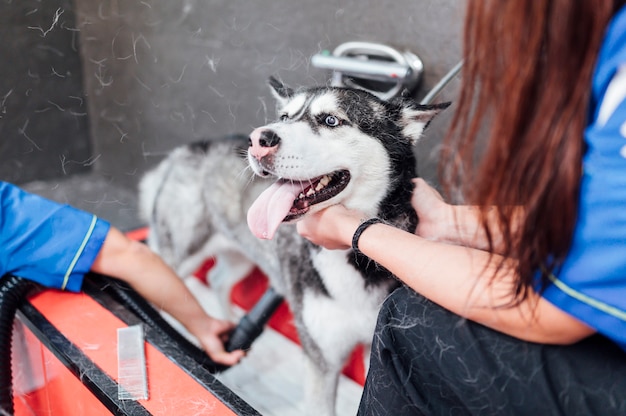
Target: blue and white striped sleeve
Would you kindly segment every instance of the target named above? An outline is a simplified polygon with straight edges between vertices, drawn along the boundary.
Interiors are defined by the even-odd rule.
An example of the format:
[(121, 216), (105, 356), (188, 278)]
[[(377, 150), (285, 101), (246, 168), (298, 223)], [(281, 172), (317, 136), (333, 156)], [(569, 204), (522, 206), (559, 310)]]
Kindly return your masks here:
[(110, 225), (92, 214), (30, 194), (13, 185), (0, 182), (0, 276), (9, 273), (32, 280), (45, 286), (72, 291), (80, 291), (85, 273), (89, 271), (108, 233)]

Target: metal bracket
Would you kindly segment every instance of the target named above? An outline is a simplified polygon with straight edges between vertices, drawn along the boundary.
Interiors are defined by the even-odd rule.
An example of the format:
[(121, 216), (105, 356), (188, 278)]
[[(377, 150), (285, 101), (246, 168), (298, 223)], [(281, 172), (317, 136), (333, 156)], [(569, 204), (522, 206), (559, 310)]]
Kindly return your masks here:
[(400, 95), (405, 91), (412, 91), (421, 81), (423, 70), (423, 64), (420, 58), (410, 51), (401, 52), (386, 45), (367, 42), (348, 42), (338, 46), (331, 54), (327, 51), (315, 55), (310, 59), (313, 66), (324, 69), (329, 69), (333, 71), (332, 86), (344, 86), (364, 89), (384, 100)]

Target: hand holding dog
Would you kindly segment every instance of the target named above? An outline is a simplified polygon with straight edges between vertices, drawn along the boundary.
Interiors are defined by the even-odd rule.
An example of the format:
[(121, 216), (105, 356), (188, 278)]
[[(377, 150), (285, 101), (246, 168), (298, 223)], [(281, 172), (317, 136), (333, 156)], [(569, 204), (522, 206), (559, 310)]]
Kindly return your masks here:
[(342, 205), (333, 205), (314, 214), (303, 217), (303, 219), (297, 223), (297, 230), (300, 235), (317, 245), (323, 246), (328, 249), (347, 249), (351, 247), (352, 236), (363, 218), (363, 214), (357, 211), (351, 210)]
[[(365, 219), (362, 213), (348, 209), (342, 205), (334, 205), (311, 215), (306, 216), (296, 224), (298, 233), (315, 244), (330, 249), (347, 249), (351, 247), (352, 237), (359, 224)], [(421, 178), (413, 179), (415, 186), (411, 202), (420, 220), (415, 231), (417, 235), (433, 241), (448, 241), (446, 230), (452, 225), (453, 211), (452, 206), (446, 203), (437, 191)]]
[[(415, 178), (413, 182), (415, 186), (411, 203), (417, 214), (419, 219), (415, 234), (428, 240), (464, 246), (484, 250), (490, 249), (488, 240), (481, 225), (480, 212), (478, 207), (470, 205), (453, 205), (446, 202), (438, 191), (421, 178)], [(500, 254), (500, 235), (493, 235), (494, 244), (493, 251)], [(497, 219), (494, 215), (487, 218), (493, 225), (492, 229), (497, 229)], [(520, 217), (524, 214), (521, 207), (518, 212)], [(490, 212), (496, 214), (495, 206)]]
[[(351, 247), (352, 236), (360, 223), (364, 218), (362, 213), (348, 209), (342, 205), (334, 205), (311, 215), (306, 216), (296, 224), (298, 233), (312, 242), (328, 249), (346, 249)], [(419, 218), (419, 222), (414, 233), (431, 241), (445, 241), (458, 240), (453, 237), (455, 229), (453, 221), (454, 217), (453, 206), (446, 203), (440, 194), (424, 180), (416, 177), (413, 181), (415, 185), (411, 203)]]
[(452, 224), (453, 217), (452, 206), (446, 203), (440, 194), (422, 178), (413, 178), (414, 188), (411, 203), (417, 214), (419, 219), (415, 232), (418, 235), (429, 240), (438, 241), (446, 241), (445, 231), (448, 226)]

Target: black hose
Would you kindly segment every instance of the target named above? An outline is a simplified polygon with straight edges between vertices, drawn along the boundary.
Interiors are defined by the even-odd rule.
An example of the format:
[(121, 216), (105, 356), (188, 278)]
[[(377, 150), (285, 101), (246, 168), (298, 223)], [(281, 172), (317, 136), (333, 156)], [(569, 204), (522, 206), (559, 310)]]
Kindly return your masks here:
[(246, 350), (250, 348), (253, 342), (263, 331), (264, 327), (283, 300), (283, 297), (279, 294), (270, 286), (261, 298), (248, 313), (244, 315), (231, 335), (226, 345), (226, 350), (230, 352), (239, 349)]
[[(226, 370), (228, 366), (214, 363), (203, 350), (192, 343), (169, 324), (153, 306), (127, 284), (114, 278), (92, 273), (87, 281), (94, 282), (103, 291), (107, 293), (117, 301), (124, 305), (142, 321), (160, 331), (178, 344), (183, 352), (210, 372), (214, 373)], [(230, 352), (239, 349), (248, 350), (253, 342), (262, 332), (265, 325), (269, 320), (284, 298), (270, 287), (255, 305), (241, 320), (230, 336), (226, 344), (226, 350)]]
[(16, 312), (19, 306), (31, 289), (35, 287), (34, 283), (28, 280), (12, 275), (5, 275), (0, 280), (0, 358), (0, 390), (0, 414), (5, 415), (14, 415), (12, 379), (11, 349), (13, 332), (13, 324)]
[[(213, 373), (224, 371), (228, 367), (212, 361), (204, 351), (193, 344), (168, 323), (154, 307), (124, 282), (98, 274), (92, 273), (88, 281), (94, 282), (103, 291), (125, 306), (141, 320), (167, 336), (175, 342), (183, 352), (207, 370)], [(38, 287), (34, 282), (12, 275), (6, 275), (0, 279), (0, 357), (11, 357), (11, 350), (14, 318), (17, 310), (22, 301), (33, 288)], [(283, 298), (270, 287), (248, 314), (243, 317), (231, 336), (227, 345), (227, 350), (248, 349), (252, 343), (261, 333), (265, 325), (280, 304)], [(0, 359), (0, 412), (2, 416), (14, 414), (11, 359)]]
[(172, 327), (152, 305), (127, 284), (119, 280), (98, 274), (92, 273), (86, 281), (91, 281), (97, 284), (101, 290), (108, 294), (118, 302), (125, 306), (141, 320), (148, 325), (154, 328), (162, 333), (178, 344), (181, 350), (209, 372), (214, 373), (220, 372), (226, 370), (228, 366), (216, 363), (200, 348), (195, 345), (182, 335), (179, 331)]

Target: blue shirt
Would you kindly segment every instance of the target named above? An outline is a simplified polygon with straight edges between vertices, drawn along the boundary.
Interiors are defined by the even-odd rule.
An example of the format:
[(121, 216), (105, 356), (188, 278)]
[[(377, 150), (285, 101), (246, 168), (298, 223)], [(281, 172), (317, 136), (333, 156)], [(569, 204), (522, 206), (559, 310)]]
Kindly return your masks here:
[(550, 302), (612, 339), (626, 350), (626, 6), (616, 14), (609, 26), (601, 49), (593, 78), (590, 117), (584, 138), (588, 147), (583, 159), (583, 175), (581, 184), (579, 214), (570, 251), (563, 265), (551, 279), (553, 283), (547, 287), (543, 295)]
[(8, 273), (32, 280), (45, 286), (79, 292), (85, 274), (90, 270), (92, 264), (99, 252), (109, 229), (109, 224), (93, 215), (66, 205), (62, 205), (26, 192), (11, 184), (0, 182), (0, 277)]

